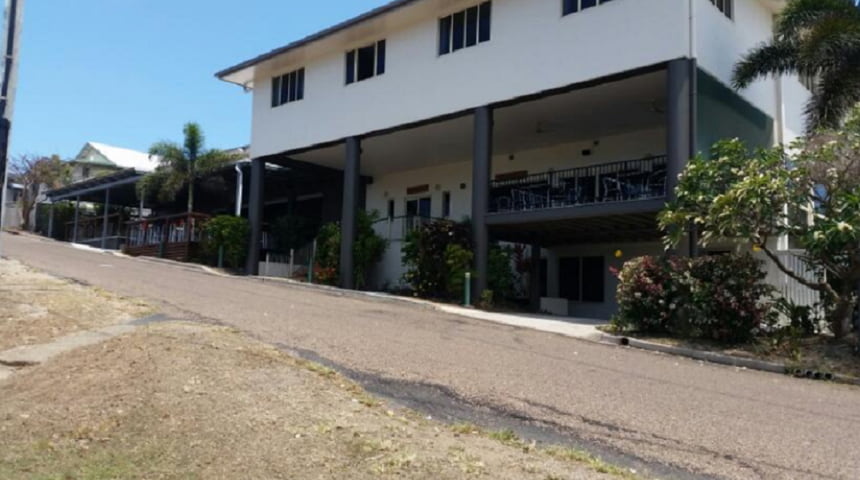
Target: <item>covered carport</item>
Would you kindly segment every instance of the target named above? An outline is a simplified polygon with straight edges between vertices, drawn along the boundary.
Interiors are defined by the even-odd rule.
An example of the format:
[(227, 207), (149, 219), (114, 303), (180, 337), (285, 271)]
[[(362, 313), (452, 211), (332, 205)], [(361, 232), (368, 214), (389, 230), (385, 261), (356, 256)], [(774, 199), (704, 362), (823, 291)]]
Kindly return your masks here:
[[(124, 220), (122, 213), (111, 214), (111, 207), (127, 207), (135, 209), (139, 217), (144, 207), (143, 202), (138, 200), (136, 185), (145, 173), (134, 169), (126, 169), (114, 173), (93, 178), (47, 192), (46, 196), (50, 201), (48, 220), (48, 236), (52, 238), (54, 231), (54, 205), (59, 202), (70, 201), (74, 203), (74, 218), (69, 227), (71, 231), (69, 239), (72, 243), (83, 243), (91, 246), (108, 249), (120, 249), (124, 239)], [(87, 219), (81, 219), (81, 202), (101, 205), (101, 215)]]

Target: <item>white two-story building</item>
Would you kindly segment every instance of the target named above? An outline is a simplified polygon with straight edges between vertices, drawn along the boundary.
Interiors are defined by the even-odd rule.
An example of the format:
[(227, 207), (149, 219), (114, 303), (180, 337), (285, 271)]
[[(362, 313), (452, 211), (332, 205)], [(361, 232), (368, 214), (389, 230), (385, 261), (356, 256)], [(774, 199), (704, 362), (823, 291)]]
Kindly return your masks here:
[[(403, 232), (426, 218), (472, 219), (478, 292), (486, 288), (488, 248), (492, 240), (533, 245), (535, 272), (532, 299), (561, 314), (607, 318), (614, 310), (615, 281), (608, 269), (636, 255), (661, 252), (656, 216), (672, 192), (676, 177), (689, 158), (723, 137), (740, 137), (756, 147), (789, 141), (802, 132), (802, 107), (809, 93), (796, 78), (768, 79), (736, 93), (730, 86), (733, 65), (747, 50), (771, 38), (775, 14), (785, 5), (781, 0), (400, 0), (217, 73), (218, 78), (243, 86), (253, 92), (252, 168), (249, 210), (253, 233), (249, 267), (258, 265), (265, 189), (281, 189), (291, 202), (317, 201), (322, 216), (338, 216), (343, 224), (342, 271), (352, 271), (351, 247), (357, 209), (378, 210), (386, 220), (377, 226), (392, 243), (372, 282), (376, 288), (398, 285), (404, 272), (400, 249)], [(322, 178), (317, 195), (298, 196), (265, 178), (265, 163), (283, 164), (301, 178)], [(351, 275), (342, 275), (345, 287), (351, 287)]]

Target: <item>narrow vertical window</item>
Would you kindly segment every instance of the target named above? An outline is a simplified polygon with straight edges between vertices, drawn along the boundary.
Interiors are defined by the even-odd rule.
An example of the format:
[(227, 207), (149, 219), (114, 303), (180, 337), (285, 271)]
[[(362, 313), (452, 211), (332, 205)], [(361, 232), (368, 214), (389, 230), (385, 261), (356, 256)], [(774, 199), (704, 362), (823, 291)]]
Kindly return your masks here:
[(305, 73), (305, 69), (303, 68), (298, 71), (298, 91), (297, 100), (303, 100), (304, 96), (304, 87)]
[(452, 51), (456, 51), (461, 49), (464, 47), (465, 33), (465, 12), (460, 12), (453, 15)]
[(451, 214), (451, 193), (446, 191), (447, 192), (443, 192), (442, 205), (442, 218), (450, 218)]
[(292, 102), (297, 100), (298, 89), (298, 81), (297, 76), (298, 78), (297, 72), (293, 72), (289, 74), (289, 94), (288, 101)]
[(382, 40), (377, 43), (376, 48), (377, 48), (376, 55), (376, 75), (381, 75), (385, 73), (386, 47), (386, 41)]
[(282, 78), (280, 77), (273, 77), (272, 80), (271, 105), (272, 107), (276, 107), (281, 104), (280, 99), (280, 91), (281, 87), (280, 86)]
[(466, 28), (465, 45), (468, 47), (476, 45), (478, 42), (478, 6), (467, 9), (465, 15)]
[(355, 82), (355, 50), (347, 52), (346, 57), (346, 83), (351, 84)]
[(451, 52), (452, 17), (449, 16), (441, 19), (440, 18), (439, 38), (439, 55), (444, 55)]
[(480, 5), (479, 22), (479, 42), (483, 43), (490, 40), (491, 36), (491, 17), (492, 3), (488, 1)]
[(388, 200), (387, 212), (387, 216), (389, 220), (393, 220), (395, 216), (395, 202), (392, 198)]

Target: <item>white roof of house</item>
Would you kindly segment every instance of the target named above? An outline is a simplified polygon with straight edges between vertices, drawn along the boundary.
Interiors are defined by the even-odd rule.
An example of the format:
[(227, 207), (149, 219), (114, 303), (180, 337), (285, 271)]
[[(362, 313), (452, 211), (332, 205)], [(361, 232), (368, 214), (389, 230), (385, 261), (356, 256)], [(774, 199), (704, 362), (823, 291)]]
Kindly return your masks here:
[(124, 169), (133, 168), (138, 171), (145, 172), (150, 172), (154, 170), (158, 164), (158, 157), (152, 157), (147, 153), (141, 152), (134, 150), (112, 146), (95, 142), (87, 142), (91, 147), (98, 151), (111, 162)]

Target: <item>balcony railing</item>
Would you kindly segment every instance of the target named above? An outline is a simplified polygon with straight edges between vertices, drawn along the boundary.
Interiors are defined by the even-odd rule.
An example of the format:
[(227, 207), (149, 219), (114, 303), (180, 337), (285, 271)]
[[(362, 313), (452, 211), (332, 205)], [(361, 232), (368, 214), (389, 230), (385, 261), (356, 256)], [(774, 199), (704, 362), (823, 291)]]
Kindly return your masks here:
[(408, 215), (406, 216), (386, 217), (374, 223), (374, 229), (378, 235), (390, 241), (397, 241), (404, 240), (411, 232), (440, 219), (431, 217), (427, 217), (416, 215)]
[(491, 195), (490, 212), (497, 213), (563, 207), (592, 205), (600, 203), (634, 201), (662, 198), (667, 195), (667, 156), (648, 157), (648, 158), (551, 171), (510, 179), (496, 180), (491, 183)]
[(126, 253), (137, 256), (154, 256), (168, 258), (181, 261), (188, 261), (196, 252), (200, 242), (203, 238), (203, 223), (210, 217), (202, 214), (192, 213), (146, 219), (141, 221), (132, 222), (128, 224), (128, 237), (125, 249)]

